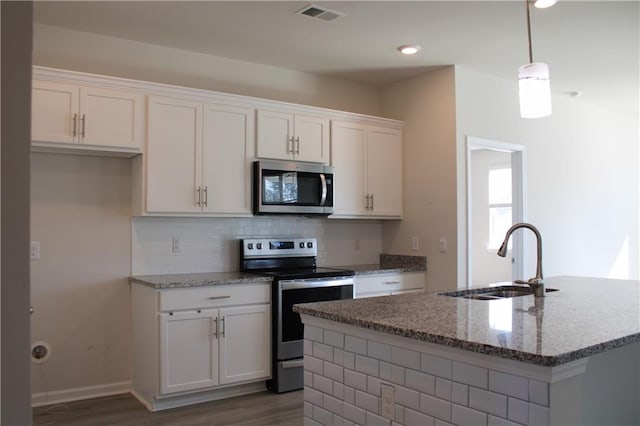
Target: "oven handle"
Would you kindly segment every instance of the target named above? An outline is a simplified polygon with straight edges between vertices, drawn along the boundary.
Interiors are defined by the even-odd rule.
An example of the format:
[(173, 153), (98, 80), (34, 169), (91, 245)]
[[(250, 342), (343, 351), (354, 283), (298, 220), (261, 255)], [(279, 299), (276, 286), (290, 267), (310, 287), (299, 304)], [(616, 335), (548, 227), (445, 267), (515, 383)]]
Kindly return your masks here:
[(354, 277), (332, 277), (330, 278), (317, 278), (297, 280), (285, 280), (279, 281), (280, 290), (287, 290), (309, 288), (329, 287), (338, 286), (354, 285)]
[(280, 362), (279, 365), (284, 369), (295, 368), (299, 368), (304, 366), (304, 362), (301, 358), (300, 360), (292, 360)]

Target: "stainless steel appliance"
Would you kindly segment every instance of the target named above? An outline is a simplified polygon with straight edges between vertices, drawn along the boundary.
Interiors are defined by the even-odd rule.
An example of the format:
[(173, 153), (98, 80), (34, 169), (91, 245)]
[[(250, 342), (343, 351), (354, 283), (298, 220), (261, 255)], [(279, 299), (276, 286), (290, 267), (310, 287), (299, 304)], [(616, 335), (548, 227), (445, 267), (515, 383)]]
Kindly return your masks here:
[(320, 164), (280, 161), (270, 161), (256, 161), (253, 165), (253, 208), (254, 214), (287, 214), (310, 215), (331, 215), (334, 211), (333, 203), (334, 185), (333, 168)]
[(316, 238), (285, 238), (283, 239), (244, 239), (241, 243), (241, 271), (273, 276), (272, 293), (272, 379), (266, 383), (268, 388), (279, 393), (303, 388), (303, 325), (298, 314), (293, 312), (292, 308), (295, 304), (353, 298), (354, 272), (350, 270), (316, 267), (317, 243)]

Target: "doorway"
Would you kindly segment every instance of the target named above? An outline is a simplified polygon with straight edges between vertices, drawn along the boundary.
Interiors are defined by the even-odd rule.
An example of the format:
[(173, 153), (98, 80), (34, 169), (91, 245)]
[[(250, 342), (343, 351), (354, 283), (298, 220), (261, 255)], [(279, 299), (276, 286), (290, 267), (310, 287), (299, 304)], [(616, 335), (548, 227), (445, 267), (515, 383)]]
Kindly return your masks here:
[(523, 253), (524, 249), (523, 238), (516, 232), (512, 237), (506, 259), (499, 257), (496, 253), (508, 228), (515, 223), (524, 221), (525, 216), (524, 189), (524, 146), (481, 138), (468, 136), (467, 143), (467, 287), (476, 286), (490, 283), (511, 281), (523, 275)]

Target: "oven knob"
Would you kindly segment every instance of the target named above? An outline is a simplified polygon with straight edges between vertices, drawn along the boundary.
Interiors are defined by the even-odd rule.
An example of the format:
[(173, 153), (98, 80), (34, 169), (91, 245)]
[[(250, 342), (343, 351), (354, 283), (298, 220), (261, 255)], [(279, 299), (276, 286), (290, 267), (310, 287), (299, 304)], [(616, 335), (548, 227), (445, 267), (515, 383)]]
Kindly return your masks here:
[(311, 242), (307, 242), (307, 248), (311, 249), (313, 247), (313, 243)]
[(304, 242), (300, 242), (299, 245), (299, 246), (302, 250), (305, 246), (305, 243)]
[(248, 249), (251, 250), (253, 249), (253, 243), (248, 243), (247, 246)]
[(257, 242), (256, 247), (258, 250), (262, 249), (262, 243), (258, 243)]

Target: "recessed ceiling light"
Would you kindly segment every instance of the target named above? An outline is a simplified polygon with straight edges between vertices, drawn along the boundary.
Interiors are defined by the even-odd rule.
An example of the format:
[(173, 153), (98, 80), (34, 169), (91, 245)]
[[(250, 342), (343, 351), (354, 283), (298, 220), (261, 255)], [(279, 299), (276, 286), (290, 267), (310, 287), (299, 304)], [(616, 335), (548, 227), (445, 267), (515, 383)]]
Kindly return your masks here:
[(397, 50), (403, 54), (408, 55), (412, 55), (418, 52), (421, 48), (420, 46), (416, 45), (402, 45), (397, 48)]
[(534, 6), (538, 8), (547, 8), (554, 5), (557, 1), (558, 0), (537, 0), (534, 2)]

